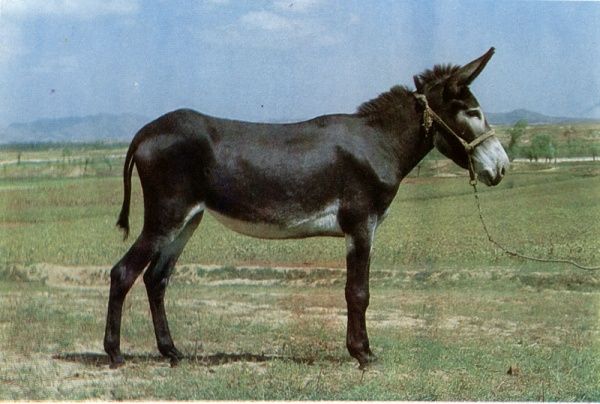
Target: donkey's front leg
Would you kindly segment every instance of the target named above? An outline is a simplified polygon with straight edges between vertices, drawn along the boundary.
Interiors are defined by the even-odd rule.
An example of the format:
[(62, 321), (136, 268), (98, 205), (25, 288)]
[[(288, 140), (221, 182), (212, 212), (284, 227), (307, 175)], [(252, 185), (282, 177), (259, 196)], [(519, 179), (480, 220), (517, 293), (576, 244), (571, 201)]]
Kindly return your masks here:
[(374, 220), (369, 220), (350, 234), (346, 234), (347, 254), (347, 278), (345, 290), (348, 311), (347, 334), (346, 342), (349, 353), (359, 361), (360, 368), (363, 369), (374, 357), (370, 349), (366, 326), (366, 312), (369, 302), (369, 272), (371, 248), (376, 224)]

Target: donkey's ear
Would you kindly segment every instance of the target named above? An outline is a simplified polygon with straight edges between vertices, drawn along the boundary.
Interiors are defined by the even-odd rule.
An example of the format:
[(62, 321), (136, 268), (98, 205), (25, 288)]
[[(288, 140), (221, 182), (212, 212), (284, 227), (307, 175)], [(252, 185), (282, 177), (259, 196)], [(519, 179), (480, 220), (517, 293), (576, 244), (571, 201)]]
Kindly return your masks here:
[(413, 79), (417, 93), (423, 93), (424, 86), (423, 82), (419, 76), (414, 74)]
[(485, 67), (495, 52), (495, 48), (491, 47), (484, 55), (473, 61), (461, 67), (455, 76), (459, 85), (470, 85), (481, 72)]

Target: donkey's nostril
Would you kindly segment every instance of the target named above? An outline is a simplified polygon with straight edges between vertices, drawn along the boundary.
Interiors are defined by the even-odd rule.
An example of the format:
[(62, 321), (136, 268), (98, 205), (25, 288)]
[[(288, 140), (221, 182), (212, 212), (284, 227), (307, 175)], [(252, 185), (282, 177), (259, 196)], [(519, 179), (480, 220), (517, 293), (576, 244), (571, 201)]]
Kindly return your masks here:
[(503, 176), (505, 175), (506, 171), (505, 167), (501, 167), (500, 172), (500, 176), (504, 177)]
[(483, 183), (489, 186), (494, 186), (500, 183), (503, 178), (502, 169), (501, 169), (497, 171), (495, 171), (485, 170), (479, 173), (478, 174), (479, 179), (481, 179)]

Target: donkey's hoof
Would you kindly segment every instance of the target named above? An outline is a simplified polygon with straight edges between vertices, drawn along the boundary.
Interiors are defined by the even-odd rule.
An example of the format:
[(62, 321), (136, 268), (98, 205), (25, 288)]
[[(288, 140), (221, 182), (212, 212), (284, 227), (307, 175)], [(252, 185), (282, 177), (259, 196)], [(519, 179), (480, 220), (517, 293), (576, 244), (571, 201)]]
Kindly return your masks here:
[(173, 346), (170, 346), (170, 347), (159, 349), (162, 355), (170, 360), (172, 364), (178, 362), (185, 357), (178, 349)]
[(120, 355), (118, 356), (109, 358), (109, 368), (112, 369), (117, 369), (123, 366), (124, 366), (125, 362), (124, 358)]
[(369, 349), (369, 353), (359, 360), (359, 365), (358, 369), (363, 371), (368, 370), (377, 362), (377, 358)]

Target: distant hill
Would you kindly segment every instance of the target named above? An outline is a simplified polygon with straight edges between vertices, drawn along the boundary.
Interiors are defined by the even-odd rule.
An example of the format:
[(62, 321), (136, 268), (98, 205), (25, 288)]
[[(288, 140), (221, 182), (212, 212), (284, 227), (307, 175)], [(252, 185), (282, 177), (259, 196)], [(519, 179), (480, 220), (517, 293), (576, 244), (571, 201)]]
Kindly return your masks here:
[[(141, 127), (151, 120), (147, 117), (131, 114), (99, 114), (81, 117), (69, 117), (53, 119), (43, 119), (22, 123), (14, 123), (5, 128), (0, 128), (0, 144), (13, 143), (61, 142), (84, 142), (113, 141), (128, 142)], [(523, 109), (519, 109), (505, 113), (486, 113), (486, 117), (491, 124), (498, 125), (512, 125), (518, 121), (524, 119), (531, 125), (542, 124), (553, 124), (595, 121), (586, 119), (552, 117)], [(280, 120), (284, 122), (291, 122), (291, 120)]]
[(573, 123), (578, 122), (587, 122), (598, 121), (593, 119), (581, 118), (554, 117), (531, 111), (524, 109), (517, 109), (510, 112), (502, 113), (498, 113), (486, 112), (485, 115), (490, 124), (495, 125), (513, 125), (520, 120), (525, 120), (529, 125), (548, 124)]
[(149, 119), (143, 116), (131, 114), (100, 114), (82, 117), (71, 117), (52, 119), (42, 119), (25, 123), (14, 123), (5, 128), (0, 130), (0, 143), (23, 143), (46, 142), (84, 142), (107, 141), (129, 141), (133, 136)]

